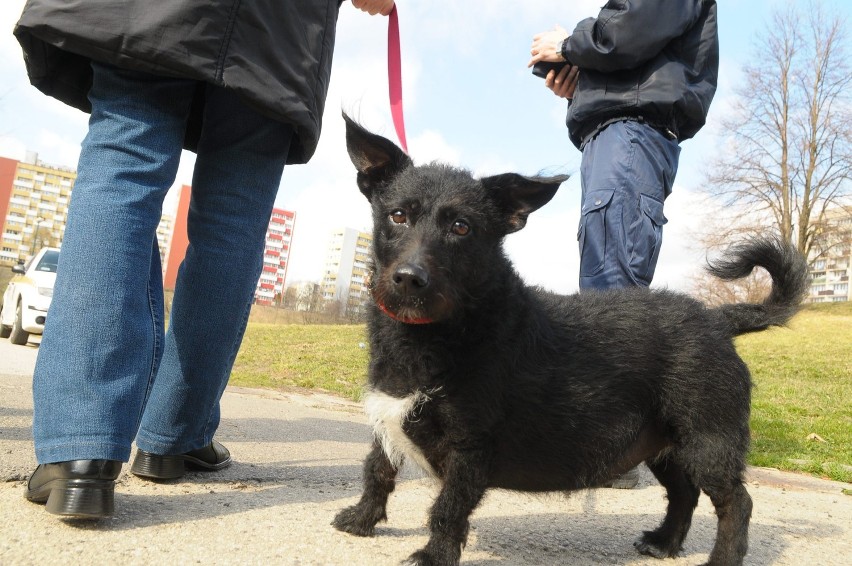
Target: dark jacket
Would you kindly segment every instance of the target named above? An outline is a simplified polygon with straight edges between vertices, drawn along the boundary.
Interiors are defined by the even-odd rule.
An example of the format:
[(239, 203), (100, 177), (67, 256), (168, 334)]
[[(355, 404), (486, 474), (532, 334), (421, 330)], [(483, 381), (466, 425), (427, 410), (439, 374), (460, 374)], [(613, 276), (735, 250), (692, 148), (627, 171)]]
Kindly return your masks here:
[[(228, 88), (240, 94), (248, 104), (272, 118), (293, 125), (295, 132), (287, 163), (306, 163), (317, 146), (328, 83), (340, 0), (173, 0), (152, 2), (147, 0), (28, 0), (14, 32), (23, 49), (30, 82), (45, 93), (88, 113), (91, 109), (87, 97), (92, 78), (91, 60), (155, 74), (187, 78)], [(195, 103), (183, 145), (190, 150), (196, 147), (201, 125), (200, 105)]]
[(596, 18), (588, 18), (579, 23), (564, 46), (563, 55), (573, 64), (580, 67), (579, 81), (566, 120), (572, 142), (579, 147), (606, 125), (620, 118), (640, 118), (656, 126), (669, 129), (681, 140), (692, 138), (704, 124), (717, 84), (719, 57), (718, 53), (717, 8), (715, 0), (609, 0)]

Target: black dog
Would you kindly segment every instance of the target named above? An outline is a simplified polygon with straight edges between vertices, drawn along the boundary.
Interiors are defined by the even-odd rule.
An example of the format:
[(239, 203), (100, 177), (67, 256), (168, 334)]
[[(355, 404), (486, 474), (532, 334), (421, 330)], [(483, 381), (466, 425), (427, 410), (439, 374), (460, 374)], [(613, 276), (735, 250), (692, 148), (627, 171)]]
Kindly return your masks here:
[(747, 550), (747, 530), (753, 504), (742, 483), (749, 437), (750, 375), (731, 342), (733, 336), (785, 323), (794, 313), (807, 287), (806, 262), (793, 249), (776, 241), (751, 241), (710, 269), (719, 277), (733, 279), (747, 275), (756, 265), (767, 269), (774, 279), (771, 295), (763, 304), (741, 304), (709, 309), (687, 296), (667, 291), (625, 290), (562, 296), (525, 286), (505, 256), (501, 243), (505, 235), (523, 228), (528, 214), (550, 201), (564, 177), (530, 178), (510, 173), (476, 180), (468, 172), (438, 164), (417, 166), (389, 140), (370, 133), (346, 117), (348, 151), (357, 171), (357, 184), (372, 205), (374, 228), (373, 306), (368, 319), (371, 354), (365, 409), (375, 428), (375, 443), (364, 464), (364, 493), (357, 504), (340, 512), (332, 523), (337, 529), (362, 536), (373, 535), (375, 525), (386, 518), (386, 503), (404, 456), (410, 458), (443, 483), (430, 512), (428, 544), (408, 559), (409, 564), (457, 565), (468, 533), (468, 518), (489, 487), (534, 492), (577, 490), (600, 485), (644, 461), (667, 491), (668, 510), (659, 528), (644, 533), (635, 544), (639, 552), (661, 558), (678, 555), (701, 490), (710, 497), (718, 515), (718, 531), (709, 564), (740, 565)]

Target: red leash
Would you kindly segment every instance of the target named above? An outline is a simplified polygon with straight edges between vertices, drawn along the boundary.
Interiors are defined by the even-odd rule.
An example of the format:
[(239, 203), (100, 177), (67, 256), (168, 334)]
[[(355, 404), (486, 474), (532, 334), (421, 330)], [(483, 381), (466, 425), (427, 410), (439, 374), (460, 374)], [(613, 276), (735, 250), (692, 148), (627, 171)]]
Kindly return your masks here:
[(408, 153), (405, 131), (403, 111), (400, 43), (398, 18), (396, 4), (389, 15), (388, 30), (388, 66), (389, 96), (392, 118), (396, 132), (403, 150)]

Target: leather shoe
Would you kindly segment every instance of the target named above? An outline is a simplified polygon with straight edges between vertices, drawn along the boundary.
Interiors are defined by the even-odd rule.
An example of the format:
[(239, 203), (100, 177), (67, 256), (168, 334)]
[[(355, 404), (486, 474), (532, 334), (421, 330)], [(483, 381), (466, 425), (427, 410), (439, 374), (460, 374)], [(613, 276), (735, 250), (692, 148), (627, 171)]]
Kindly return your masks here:
[(220, 470), (230, 465), (232, 461), (228, 450), (220, 443), (214, 440), (208, 446), (179, 455), (160, 455), (138, 450), (130, 470), (136, 476), (148, 479), (163, 480), (177, 479), (183, 476), (188, 468), (203, 471), (213, 471)]
[(634, 468), (605, 484), (604, 487), (619, 489), (632, 489), (638, 486), (640, 478), (640, 474), (638, 469), (634, 467)]
[(114, 513), (114, 493), (115, 481), (121, 470), (122, 462), (110, 460), (73, 460), (64, 462), (44, 464), (38, 466), (29, 479), (25, 495), (29, 501), (46, 504), (46, 510), (50, 513), (70, 518), (91, 519), (98, 519), (110, 516)]

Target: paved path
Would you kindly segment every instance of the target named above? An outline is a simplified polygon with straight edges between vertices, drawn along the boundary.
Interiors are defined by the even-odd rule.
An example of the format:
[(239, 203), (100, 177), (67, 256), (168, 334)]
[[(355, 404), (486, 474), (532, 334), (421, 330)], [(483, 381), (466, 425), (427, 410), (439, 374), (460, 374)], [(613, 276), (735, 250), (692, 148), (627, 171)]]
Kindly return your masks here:
[[(407, 470), (389, 504), (389, 522), (379, 526), (375, 538), (359, 538), (336, 532), (329, 524), (336, 511), (356, 501), (360, 491), (360, 468), (370, 434), (358, 405), (327, 396), (229, 388), (223, 399), (223, 420), (217, 437), (230, 447), (236, 463), (217, 474), (189, 474), (179, 482), (147, 483), (123, 471), (116, 492), (116, 516), (96, 523), (61, 522), (22, 497), (26, 477), (35, 465), (31, 436), (31, 373), (37, 346), (15, 347), (3, 339), (0, 343), (0, 564), (120, 563), (124, 565), (170, 563), (377, 566), (396, 564), (426, 542), (425, 516), (436, 490), (431, 482)], [(641, 530), (656, 527), (665, 509), (664, 493), (645, 470), (640, 490), (601, 489), (572, 495), (529, 496), (501, 491), (490, 492), (475, 514), (463, 564), (483, 566), (641, 564), (681, 566), (704, 563), (715, 535), (715, 517), (708, 499), (702, 495), (681, 559), (661, 561), (636, 555), (631, 542)], [(852, 497), (840, 493), (851, 485), (760, 469), (751, 471), (748, 489), (755, 500), (747, 565), (849, 565), (852, 561)]]

